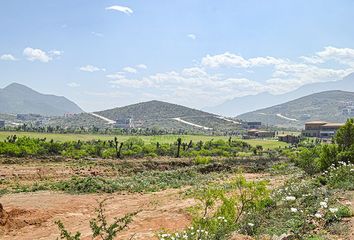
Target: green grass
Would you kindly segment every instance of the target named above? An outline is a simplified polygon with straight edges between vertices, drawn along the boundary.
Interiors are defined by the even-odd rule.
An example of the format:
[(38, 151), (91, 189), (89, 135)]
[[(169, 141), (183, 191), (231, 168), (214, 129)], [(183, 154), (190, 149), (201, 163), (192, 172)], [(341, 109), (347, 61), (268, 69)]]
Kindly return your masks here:
[[(115, 137), (113, 135), (91, 134), (67, 134), (47, 133), (25, 132), (0, 132), (0, 141), (5, 140), (7, 136), (12, 135), (23, 136), (27, 136), (33, 138), (47, 138), (47, 140), (53, 139), (53, 140), (62, 142), (67, 141), (75, 141), (79, 140), (83, 141), (96, 140), (111, 140)], [(218, 136), (196, 135), (184, 135), (180, 136), (176, 135), (164, 135), (160, 136), (137, 136), (146, 142), (172, 143), (176, 141), (178, 137), (182, 137), (182, 141), (187, 142), (191, 140), (194, 142), (203, 141), (203, 142), (208, 141), (212, 139), (216, 140), (221, 139), (227, 141), (229, 137), (225, 136)], [(248, 140), (242, 140), (254, 146), (261, 145), (265, 149), (272, 149), (280, 147), (284, 147), (288, 145), (288, 144), (274, 140), (250, 139)], [(133, 136), (125, 135), (117, 136), (119, 141), (124, 141)]]

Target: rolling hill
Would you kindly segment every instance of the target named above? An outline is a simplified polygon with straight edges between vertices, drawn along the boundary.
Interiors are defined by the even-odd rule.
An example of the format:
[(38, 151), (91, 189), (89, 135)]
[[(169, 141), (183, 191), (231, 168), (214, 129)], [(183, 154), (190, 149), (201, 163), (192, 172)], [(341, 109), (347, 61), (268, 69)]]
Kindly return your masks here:
[(332, 122), (344, 122), (348, 117), (348, 115), (344, 115), (342, 110), (347, 107), (354, 105), (354, 92), (339, 91), (335, 90), (336, 91), (327, 91), (313, 94), (303, 97), (285, 103), (239, 115), (238, 118), (247, 121), (260, 121), (265, 124), (278, 126), (281, 127), (294, 127), (299, 128), (303, 127), (304, 122), (312, 120), (320, 120)]
[(53, 125), (58, 125), (68, 127), (85, 127), (96, 126), (100, 128), (105, 127), (111, 127), (115, 126), (109, 122), (111, 122), (121, 118), (133, 118), (134, 127), (139, 128), (153, 128), (171, 131), (177, 131), (182, 130), (195, 132), (216, 131), (239, 130), (239, 124), (238, 124), (229, 119), (224, 119), (219, 116), (198, 110), (174, 104), (154, 100), (111, 109), (97, 112), (92, 114), (86, 113), (76, 114), (67, 118), (62, 117), (52, 118), (48, 124)]
[(17, 83), (13, 83), (0, 90), (0, 113), (16, 114), (21, 113), (29, 113), (40, 114), (44, 116), (61, 116), (67, 113), (80, 113), (84, 111), (81, 108), (71, 101), (64, 97), (60, 96), (51, 95), (43, 94), (37, 92), (26, 86)]
[(234, 116), (264, 108), (270, 107), (278, 104), (285, 103), (289, 101), (315, 93), (332, 90), (350, 91), (354, 92), (354, 72), (341, 80), (335, 81), (317, 83), (309, 84), (303, 86), (293, 91), (284, 94), (276, 95), (271, 94), (267, 92), (263, 92), (255, 95), (250, 95), (242, 97), (238, 97), (231, 100), (225, 102), (219, 105), (212, 107), (205, 108), (206, 111), (225, 116)]
[[(238, 125), (229, 121), (222, 119), (217, 115), (194, 109), (175, 104), (155, 100), (153, 101), (143, 102), (123, 107), (111, 109), (95, 113), (99, 115), (114, 120), (118, 118), (132, 118), (134, 122), (143, 127), (153, 128), (154, 127), (166, 129), (184, 129), (197, 128), (207, 130), (210, 128), (215, 130), (224, 128), (227, 129), (233, 129), (238, 128)], [(194, 125), (199, 125), (199, 127)]]

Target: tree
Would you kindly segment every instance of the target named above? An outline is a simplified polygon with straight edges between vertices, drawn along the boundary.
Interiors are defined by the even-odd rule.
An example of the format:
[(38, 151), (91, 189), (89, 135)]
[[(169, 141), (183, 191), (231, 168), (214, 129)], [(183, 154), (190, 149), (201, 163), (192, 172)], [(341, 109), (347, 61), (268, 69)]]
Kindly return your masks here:
[(354, 146), (354, 119), (348, 119), (345, 125), (340, 128), (337, 132), (334, 138), (335, 142), (339, 145), (342, 150), (346, 150), (350, 148), (353, 144)]

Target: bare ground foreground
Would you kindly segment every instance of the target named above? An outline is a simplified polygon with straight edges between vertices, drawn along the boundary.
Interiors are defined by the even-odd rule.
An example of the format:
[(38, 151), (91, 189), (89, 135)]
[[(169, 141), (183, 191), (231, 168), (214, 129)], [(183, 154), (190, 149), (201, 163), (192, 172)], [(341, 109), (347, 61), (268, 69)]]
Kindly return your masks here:
[[(91, 232), (89, 226), (89, 220), (95, 217), (95, 210), (98, 201), (108, 198), (106, 212), (109, 219), (140, 210), (140, 211), (129, 226), (129, 228), (117, 236), (117, 239), (128, 239), (134, 235), (133, 239), (155, 239), (158, 232), (163, 229), (174, 230), (180, 230), (186, 227), (190, 222), (190, 217), (187, 208), (195, 204), (193, 199), (182, 197), (180, 189), (160, 191), (162, 192), (139, 194), (96, 194), (74, 195), (62, 193), (45, 191), (32, 193), (27, 193), (7, 194), (0, 199), (1, 202), (4, 207), (2, 225), (0, 232), (1, 239), (7, 240), (56, 239), (59, 235), (58, 229), (54, 222), (57, 220), (61, 220), (70, 232), (81, 231), (83, 239), (91, 239)], [(264, 179), (265, 174), (246, 174), (246, 177), (253, 180)]]
[(133, 212), (141, 210), (134, 219), (129, 228), (118, 236), (119, 239), (128, 239), (135, 233), (134, 239), (153, 239), (157, 231), (163, 228), (173, 230), (185, 228), (189, 221), (189, 217), (185, 209), (193, 204), (193, 200), (180, 198), (179, 190), (167, 190), (162, 192), (145, 194), (132, 194), (124, 195), (120, 194), (82, 195), (76, 195), (64, 194), (53, 192), (46, 192), (11, 194), (4, 196), (1, 200), (7, 215), (7, 220), (3, 229), (4, 233), (1, 239), (56, 239), (59, 235), (58, 227), (53, 222), (60, 219), (71, 232), (81, 231), (83, 239), (91, 239), (91, 232), (89, 226), (89, 220), (95, 216), (94, 208), (98, 206), (97, 201), (110, 197), (106, 211), (108, 218), (119, 217), (127, 213)]

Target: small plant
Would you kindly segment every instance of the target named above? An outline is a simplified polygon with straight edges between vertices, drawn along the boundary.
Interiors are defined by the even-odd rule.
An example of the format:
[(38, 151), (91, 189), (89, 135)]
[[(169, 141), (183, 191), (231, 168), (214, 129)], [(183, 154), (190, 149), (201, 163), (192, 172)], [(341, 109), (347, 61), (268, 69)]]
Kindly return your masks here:
[[(93, 234), (93, 238), (98, 237), (103, 240), (112, 240), (116, 237), (117, 233), (127, 228), (128, 224), (132, 222), (132, 219), (138, 212), (131, 213), (127, 214), (121, 218), (115, 218), (113, 223), (109, 224), (106, 217), (105, 212), (105, 204), (108, 199), (104, 199), (106, 200), (101, 201), (96, 209), (97, 216), (90, 221), (90, 227)], [(57, 224), (60, 231), (60, 239), (69, 240), (81, 240), (81, 233), (77, 231), (74, 235), (67, 230), (66, 229), (63, 223), (59, 220), (54, 223)]]
[(67, 229), (66, 231), (64, 224), (59, 220), (54, 223), (58, 226), (58, 227), (60, 231), (60, 239), (69, 240), (80, 240), (81, 238), (81, 234), (80, 232), (76, 232), (73, 236)]
[(108, 224), (106, 217), (104, 213), (105, 202), (108, 200), (106, 199), (100, 202), (99, 201), (99, 205), (96, 210), (97, 216), (96, 218), (91, 220), (90, 222), (90, 226), (93, 233), (93, 237), (99, 237), (103, 240), (113, 240), (117, 233), (121, 231), (126, 228), (128, 224), (132, 222), (132, 217), (136, 215), (137, 213), (138, 212), (127, 214), (121, 218), (115, 218), (113, 222), (114, 223)]

